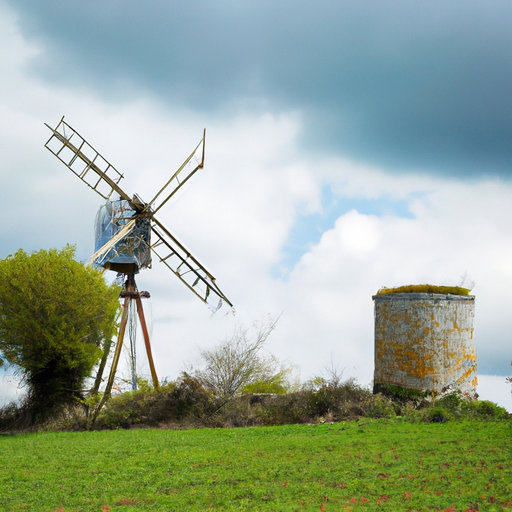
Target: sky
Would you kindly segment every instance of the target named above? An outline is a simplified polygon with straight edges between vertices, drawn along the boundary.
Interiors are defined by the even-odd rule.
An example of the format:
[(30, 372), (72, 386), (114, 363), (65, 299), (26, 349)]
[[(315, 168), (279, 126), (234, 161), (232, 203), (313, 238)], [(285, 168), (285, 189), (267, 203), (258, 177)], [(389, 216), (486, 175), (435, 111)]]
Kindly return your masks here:
[[(512, 317), (509, 298), (512, 287), (512, 31), (512, 7), (509, 0), (430, 2), (360, 0), (258, 1), (185, 2), (114, 0), (75, 2), (60, 0), (0, 0), (0, 185), (4, 214), (0, 227), (0, 258), (21, 248), (28, 252), (74, 244), (78, 260), (85, 261), (94, 253), (94, 217), (103, 201), (43, 147), (50, 134), (44, 123), (56, 126), (61, 116), (124, 175), (123, 190), (149, 201), (189, 154), (207, 128), (205, 165), (158, 214), (215, 276), (219, 286), (235, 306), (235, 315), (226, 307), (213, 314), (160, 263), (137, 275), (138, 288), (152, 293), (146, 304), (158, 377), (173, 380), (185, 369), (199, 364), (198, 352), (230, 337), (238, 326), (248, 327), (279, 316), (277, 327), (265, 344), (268, 351), (294, 368), (301, 381), (336, 370), (366, 386), (372, 382), (374, 365), (374, 317), (372, 296), (381, 288), (409, 284), (470, 285), (476, 298), (475, 330), (478, 350), (479, 395), (512, 410), (512, 397), (505, 376), (512, 374)], [(0, 379), (0, 401), (19, 395), (14, 377), (6, 375)], [(141, 374), (149, 374), (141, 347), (139, 357)]]

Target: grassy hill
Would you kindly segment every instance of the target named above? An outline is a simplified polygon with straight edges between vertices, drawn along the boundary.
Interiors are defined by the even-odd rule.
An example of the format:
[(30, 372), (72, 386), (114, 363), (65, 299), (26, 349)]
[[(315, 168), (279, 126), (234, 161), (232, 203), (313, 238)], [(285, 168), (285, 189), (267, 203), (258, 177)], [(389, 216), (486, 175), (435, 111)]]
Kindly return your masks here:
[(0, 511), (70, 512), (143, 511), (356, 511), (360, 510), (407, 511), (498, 511), (512, 509), (512, 422), (474, 420), (437, 423), (411, 423), (400, 417), (386, 419), (367, 418), (347, 422), (269, 427), (181, 430), (145, 429), (84, 432), (56, 432), (0, 436)]

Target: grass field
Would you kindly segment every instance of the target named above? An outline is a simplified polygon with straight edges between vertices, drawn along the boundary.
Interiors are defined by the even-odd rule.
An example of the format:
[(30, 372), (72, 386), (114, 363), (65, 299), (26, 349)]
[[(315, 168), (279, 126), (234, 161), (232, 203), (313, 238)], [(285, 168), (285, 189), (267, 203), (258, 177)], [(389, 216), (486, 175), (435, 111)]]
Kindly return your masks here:
[(432, 510), (453, 511), (475, 510), (486, 511), (512, 510), (512, 421), (491, 422), (479, 421), (433, 424), (411, 424), (398, 418), (391, 420), (368, 420), (333, 424), (225, 429), (177, 430), (132, 430), (22, 434), (0, 437), (0, 511), (25, 511), (93, 511), (97, 512), (188, 511), (210, 510), (225, 511), (352, 511), (367, 510), (406, 511)]

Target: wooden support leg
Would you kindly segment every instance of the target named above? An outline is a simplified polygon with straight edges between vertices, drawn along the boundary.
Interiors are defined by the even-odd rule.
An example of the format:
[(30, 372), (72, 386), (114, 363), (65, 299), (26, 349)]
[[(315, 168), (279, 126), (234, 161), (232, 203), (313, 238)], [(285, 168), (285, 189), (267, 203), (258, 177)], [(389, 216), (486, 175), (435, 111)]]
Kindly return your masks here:
[(139, 318), (144, 338), (145, 345), (152, 378), (153, 382), (154, 389), (159, 389), (159, 384), (158, 379), (155, 368), (153, 359), (152, 354), (149, 336), (145, 319), (141, 298), (139, 297), (136, 298), (137, 311)]
[[(159, 389), (159, 383), (154, 364), (150, 343), (149, 336), (140, 295), (136, 288), (135, 280), (133, 274), (128, 274), (125, 284), (125, 289), (120, 296), (124, 298), (123, 309), (117, 342), (110, 372), (106, 387), (103, 396), (94, 413), (92, 420), (93, 425), (101, 409), (111, 395), (113, 384), (119, 361), (128, 320), (128, 316), (130, 300), (136, 300), (137, 311), (141, 325), (154, 388)], [(149, 297), (146, 291), (143, 295)], [(98, 387), (100, 381), (97, 379)]]
[(119, 360), (128, 319), (129, 301), (132, 300), (128, 297), (125, 297), (123, 305), (123, 309), (119, 332), (113, 360), (108, 380), (103, 396), (94, 413), (92, 423), (94, 423), (101, 409), (105, 403), (110, 397)]

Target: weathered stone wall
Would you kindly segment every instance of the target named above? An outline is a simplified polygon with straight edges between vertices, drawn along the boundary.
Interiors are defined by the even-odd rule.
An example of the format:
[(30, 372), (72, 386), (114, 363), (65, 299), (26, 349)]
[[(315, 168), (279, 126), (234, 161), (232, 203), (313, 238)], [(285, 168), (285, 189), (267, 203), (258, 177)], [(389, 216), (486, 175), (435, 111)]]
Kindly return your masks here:
[(464, 392), (474, 393), (477, 384), (476, 361), (476, 347), (473, 324), (475, 303), (474, 296), (469, 296), (429, 293), (396, 293), (377, 295), (373, 297), (375, 304), (375, 383), (392, 384), (412, 389), (441, 391), (448, 386), (453, 386)]

